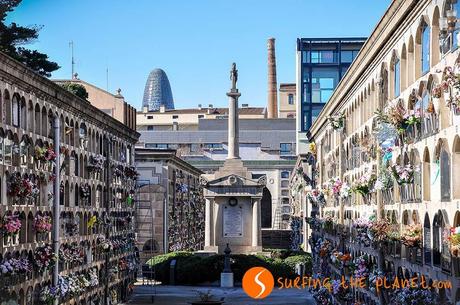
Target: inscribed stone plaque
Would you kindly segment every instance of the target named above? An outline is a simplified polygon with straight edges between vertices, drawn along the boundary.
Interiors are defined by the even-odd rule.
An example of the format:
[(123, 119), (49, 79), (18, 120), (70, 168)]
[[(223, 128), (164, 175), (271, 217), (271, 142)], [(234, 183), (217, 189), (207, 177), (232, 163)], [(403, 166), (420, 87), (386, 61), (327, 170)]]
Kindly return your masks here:
[(232, 206), (225, 206), (223, 213), (223, 227), (224, 237), (241, 237), (243, 234), (243, 226), (242, 207), (240, 206), (230, 207)]

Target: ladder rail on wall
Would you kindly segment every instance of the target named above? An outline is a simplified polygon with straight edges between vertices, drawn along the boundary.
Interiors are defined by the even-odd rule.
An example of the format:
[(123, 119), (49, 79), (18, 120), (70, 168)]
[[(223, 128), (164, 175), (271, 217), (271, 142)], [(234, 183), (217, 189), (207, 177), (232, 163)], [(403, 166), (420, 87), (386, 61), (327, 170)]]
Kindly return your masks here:
[[(150, 180), (146, 179), (147, 180), (138, 180), (136, 188), (136, 197), (135, 201), (136, 207), (136, 211), (137, 215), (143, 215), (142, 219), (136, 222), (136, 231), (140, 233), (140, 224), (150, 223), (149, 230), (149, 238), (146, 239), (152, 241), (149, 249), (144, 252), (144, 247), (139, 250), (140, 254), (145, 254), (149, 256), (147, 257), (153, 258), (157, 252), (155, 248), (154, 240), (154, 220), (155, 216), (154, 214), (153, 207), (150, 196), (145, 196), (149, 199), (141, 199), (144, 197), (140, 194), (149, 194), (152, 184)], [(145, 278), (142, 266), (140, 269), (142, 280), (142, 285), (147, 286), (151, 288), (148, 292), (151, 296), (151, 302), (154, 303), (156, 294), (157, 294), (155, 278), (156, 273), (155, 266), (150, 267), (150, 277)], [(142, 210), (145, 213), (141, 213)]]

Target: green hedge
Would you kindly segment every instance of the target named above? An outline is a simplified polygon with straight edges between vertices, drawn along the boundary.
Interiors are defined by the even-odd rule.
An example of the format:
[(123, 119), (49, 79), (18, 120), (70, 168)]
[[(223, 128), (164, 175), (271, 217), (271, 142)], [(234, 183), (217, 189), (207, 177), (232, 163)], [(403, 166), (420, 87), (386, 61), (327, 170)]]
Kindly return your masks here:
[[(153, 266), (155, 270), (155, 280), (159, 281), (163, 284), (169, 284), (170, 263), (174, 258), (176, 261), (176, 284), (189, 285), (194, 285), (202, 283), (219, 281), (224, 265), (224, 255), (215, 255), (207, 257), (200, 257), (188, 252), (175, 252), (157, 256), (148, 261), (147, 264)], [(311, 273), (311, 258), (309, 254), (304, 253), (300, 254), (296, 253), (292, 253), (293, 256), (288, 256), (284, 259), (280, 258), (271, 258), (260, 255), (231, 255), (231, 268), (234, 275), (235, 282), (241, 282), (245, 272), (252, 267), (257, 266), (261, 266), (266, 268), (271, 271), (276, 281), (277, 277), (290, 278), (296, 277), (295, 270), (296, 263), (305, 263), (307, 267), (307, 273)]]

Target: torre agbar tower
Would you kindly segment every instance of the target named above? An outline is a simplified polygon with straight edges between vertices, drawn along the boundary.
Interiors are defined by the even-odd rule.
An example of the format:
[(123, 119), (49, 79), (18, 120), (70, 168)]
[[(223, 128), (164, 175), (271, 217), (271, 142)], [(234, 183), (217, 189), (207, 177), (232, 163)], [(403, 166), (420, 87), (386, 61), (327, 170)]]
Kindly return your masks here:
[[(40, 76), (4, 54), (0, 53), (0, 235), (0, 302), (11, 304), (107, 304), (107, 299), (113, 304), (124, 302), (128, 297), (131, 285), (134, 281), (138, 264), (134, 246), (134, 211), (133, 198), (136, 172), (133, 166), (134, 147), (139, 135), (136, 131), (96, 108), (87, 101), (72, 94), (53, 82)], [(57, 146), (52, 144), (60, 138)]]
[[(353, 287), (336, 294), (327, 294), (318, 290), (314, 294), (318, 299), (325, 295), (331, 304), (343, 303), (346, 298), (355, 304), (410, 304), (413, 299), (421, 300), (419, 304), (457, 304), (460, 300), (460, 241), (460, 114), (458, 24), (460, 5), (458, 1), (394, 0), (386, 11), (310, 129), (309, 149), (301, 152), (308, 161), (298, 165), (291, 180), (293, 193), (300, 192), (308, 199), (303, 211), (309, 225), (304, 233), (313, 232), (309, 241), (315, 262), (315, 274), (337, 280), (343, 275), (362, 276), (369, 279), (366, 289)], [(392, 280), (417, 278), (417, 283), (429, 285), (434, 281), (448, 281), (453, 287), (433, 287), (425, 293), (419, 289), (384, 289), (377, 293), (375, 280), (379, 277)], [(294, 202), (294, 210), (303, 209)]]

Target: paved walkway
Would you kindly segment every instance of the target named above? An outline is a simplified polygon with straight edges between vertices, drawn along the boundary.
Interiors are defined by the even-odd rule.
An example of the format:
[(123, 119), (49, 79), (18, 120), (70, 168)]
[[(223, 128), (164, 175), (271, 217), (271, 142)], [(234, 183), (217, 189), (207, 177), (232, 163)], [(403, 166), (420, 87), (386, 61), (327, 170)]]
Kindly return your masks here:
[[(135, 286), (133, 296), (128, 304), (132, 305), (143, 304), (166, 305), (188, 305), (188, 302), (199, 299), (196, 290), (206, 292), (210, 289), (214, 299), (220, 300), (223, 296), (226, 299), (224, 305), (288, 305), (312, 305), (316, 304), (314, 300), (307, 290), (291, 289), (284, 289), (280, 290), (275, 287), (270, 296), (262, 300), (255, 300), (247, 296), (241, 288), (232, 288), (204, 287), (182, 286), (158, 286)], [(152, 303), (152, 294), (155, 295)]]

